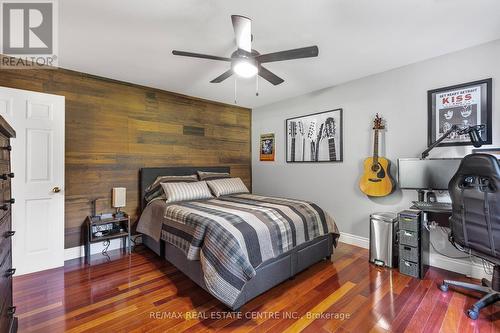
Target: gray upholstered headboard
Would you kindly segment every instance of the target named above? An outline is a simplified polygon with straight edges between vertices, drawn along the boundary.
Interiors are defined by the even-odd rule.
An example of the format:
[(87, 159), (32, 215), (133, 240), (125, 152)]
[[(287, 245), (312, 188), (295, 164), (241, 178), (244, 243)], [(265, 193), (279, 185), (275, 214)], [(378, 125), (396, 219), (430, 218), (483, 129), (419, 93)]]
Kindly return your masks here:
[(219, 166), (215, 167), (160, 167), (140, 168), (140, 193), (141, 213), (145, 206), (145, 202), (144, 197), (145, 193), (145, 189), (155, 181), (158, 176), (166, 176), (173, 175), (175, 176), (196, 174), (198, 170), (202, 171), (213, 172), (225, 172), (230, 173), (230, 166)]

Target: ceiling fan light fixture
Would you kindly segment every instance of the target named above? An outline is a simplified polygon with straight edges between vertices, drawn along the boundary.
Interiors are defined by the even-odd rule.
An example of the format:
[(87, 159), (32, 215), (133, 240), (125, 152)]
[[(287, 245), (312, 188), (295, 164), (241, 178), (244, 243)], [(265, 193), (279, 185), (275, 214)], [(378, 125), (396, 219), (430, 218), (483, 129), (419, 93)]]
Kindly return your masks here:
[(249, 59), (239, 59), (235, 61), (234, 62), (232, 68), (234, 73), (240, 77), (245, 78), (249, 78), (253, 77), (258, 74), (258, 69), (254, 61), (253, 61)]
[[(175, 50), (171, 51), (173, 55), (213, 60), (222, 61), (231, 63), (231, 67), (223, 73), (209, 82), (212, 83), (220, 83), (232, 76), (235, 75), (241, 78), (250, 78), (259, 76), (270, 83), (276, 86), (284, 82), (284, 80), (272, 72), (261, 65), (267, 63), (298, 59), (306, 58), (317, 57), (319, 53), (319, 49), (316, 45), (305, 47), (263, 54), (262, 54), (252, 48), (252, 42), (253, 38), (252, 31), (252, 20), (247, 17), (239, 15), (231, 15), (231, 17), (237, 49), (232, 53), (230, 57), (225, 57)], [(256, 83), (258, 86), (258, 79)]]

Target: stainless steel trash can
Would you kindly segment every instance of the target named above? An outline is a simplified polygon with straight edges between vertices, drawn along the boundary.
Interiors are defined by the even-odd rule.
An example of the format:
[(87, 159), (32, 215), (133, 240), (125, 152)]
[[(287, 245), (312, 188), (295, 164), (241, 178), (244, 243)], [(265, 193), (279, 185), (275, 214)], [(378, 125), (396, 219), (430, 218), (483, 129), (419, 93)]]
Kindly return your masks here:
[(389, 212), (383, 212), (379, 213), (370, 214), (370, 238), (369, 261), (377, 265), (394, 268), (398, 266), (398, 244), (397, 240), (398, 228), (398, 221), (397, 214)]

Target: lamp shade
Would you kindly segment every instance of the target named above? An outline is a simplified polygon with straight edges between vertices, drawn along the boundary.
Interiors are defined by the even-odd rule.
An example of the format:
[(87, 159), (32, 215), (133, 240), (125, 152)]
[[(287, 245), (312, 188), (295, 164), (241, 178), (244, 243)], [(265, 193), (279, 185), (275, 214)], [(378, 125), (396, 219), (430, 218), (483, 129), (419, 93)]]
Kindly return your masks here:
[(124, 187), (116, 187), (112, 189), (112, 205), (114, 208), (118, 208), (125, 207), (126, 205), (126, 188)]

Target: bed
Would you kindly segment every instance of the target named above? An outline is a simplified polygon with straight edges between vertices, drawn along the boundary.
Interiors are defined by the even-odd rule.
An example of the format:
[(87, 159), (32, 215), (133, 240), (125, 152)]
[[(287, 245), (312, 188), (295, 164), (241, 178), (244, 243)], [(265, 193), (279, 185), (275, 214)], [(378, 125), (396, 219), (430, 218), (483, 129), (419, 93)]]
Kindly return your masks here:
[[(137, 230), (143, 234), (143, 244), (175, 266), (192, 280), (231, 309), (235, 311), (252, 299), (287, 279), (293, 278), (296, 274), (323, 259), (330, 259), (339, 234), (334, 221), (318, 207), (312, 203), (289, 199), (266, 197), (243, 193), (202, 201), (168, 204), (163, 200), (155, 200), (147, 204), (144, 198), (145, 190), (160, 176), (178, 176), (196, 174), (197, 171), (230, 173), (230, 167), (164, 167), (162, 168), (144, 168), (140, 170), (141, 212)], [(273, 221), (264, 219), (263, 215), (278, 212), (285, 224), (292, 225), (285, 211), (292, 215), (300, 211), (304, 227), (299, 222), (297, 230), (292, 230), (294, 237), (289, 237), (290, 242), (285, 241), (285, 237), (278, 242), (264, 241), (265, 236), (258, 235), (258, 241), (252, 241), (260, 246), (259, 250), (255, 250), (250, 237), (242, 240), (246, 247), (241, 253), (231, 250), (231, 255), (227, 259), (221, 253), (233, 244), (229, 241), (223, 243), (219, 239), (232, 238), (220, 235), (202, 238), (193, 246), (194, 235), (199, 234), (201, 229), (195, 222), (197, 216), (214, 211), (223, 215), (237, 213), (248, 216), (248, 211), (254, 212), (259, 211), (258, 215), (261, 220), (238, 224), (246, 227), (256, 224), (264, 225), (270, 230), (274, 230)], [(212, 221), (203, 225), (203, 233), (214, 235), (212, 228), (219, 223)], [(304, 221), (306, 215), (315, 217), (315, 223)], [(268, 251), (261, 249), (267, 246), (272, 249)], [(228, 277), (221, 273), (232, 272)], [(183, 215), (184, 220), (177, 217)]]

